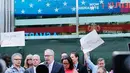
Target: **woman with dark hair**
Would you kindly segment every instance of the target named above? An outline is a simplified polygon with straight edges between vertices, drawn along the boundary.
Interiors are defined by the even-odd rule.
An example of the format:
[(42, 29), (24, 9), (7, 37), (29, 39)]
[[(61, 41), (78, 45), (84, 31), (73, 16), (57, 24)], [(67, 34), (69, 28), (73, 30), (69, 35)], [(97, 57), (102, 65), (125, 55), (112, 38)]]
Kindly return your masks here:
[(68, 55), (67, 57), (65, 57), (61, 60), (65, 70), (65, 73), (78, 73), (78, 72), (74, 67), (72, 60)]

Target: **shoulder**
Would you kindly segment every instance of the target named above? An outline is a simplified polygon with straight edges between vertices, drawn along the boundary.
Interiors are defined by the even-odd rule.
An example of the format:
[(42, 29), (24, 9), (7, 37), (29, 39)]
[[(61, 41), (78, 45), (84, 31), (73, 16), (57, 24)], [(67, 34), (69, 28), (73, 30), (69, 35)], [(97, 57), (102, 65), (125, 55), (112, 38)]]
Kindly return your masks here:
[(10, 68), (6, 68), (8, 69), (4, 72), (7, 73), (13, 72), (12, 71), (12, 69)]
[(75, 69), (73, 69), (73, 73), (77, 73), (79, 72)]
[(33, 67), (32, 67), (25, 70), (29, 71), (33, 69)]
[(54, 67), (58, 69), (63, 69), (64, 68), (62, 64), (58, 62), (54, 62)]
[(62, 64), (58, 62), (54, 62), (54, 65), (59, 66), (64, 66)]
[(107, 70), (106, 73), (109, 73)]
[(27, 69), (26, 68), (25, 73), (30, 73), (30, 71), (34, 68), (32, 67)]
[(82, 67), (84, 66), (80, 63), (78, 63), (78, 67)]
[(41, 62), (40, 65), (45, 64), (44, 62)]
[(24, 67), (20, 67), (21, 70), (25, 71)]

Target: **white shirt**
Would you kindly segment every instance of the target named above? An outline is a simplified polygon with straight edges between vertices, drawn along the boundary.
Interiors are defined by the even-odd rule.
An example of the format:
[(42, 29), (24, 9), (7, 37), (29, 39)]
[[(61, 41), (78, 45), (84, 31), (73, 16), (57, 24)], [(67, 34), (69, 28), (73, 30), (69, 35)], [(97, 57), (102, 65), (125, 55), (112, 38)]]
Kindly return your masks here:
[(53, 60), (51, 64), (50, 63), (48, 69), (49, 67), (49, 73), (51, 73), (53, 66), (54, 62)]
[(36, 73), (36, 67), (34, 66), (33, 65), (34, 73)]

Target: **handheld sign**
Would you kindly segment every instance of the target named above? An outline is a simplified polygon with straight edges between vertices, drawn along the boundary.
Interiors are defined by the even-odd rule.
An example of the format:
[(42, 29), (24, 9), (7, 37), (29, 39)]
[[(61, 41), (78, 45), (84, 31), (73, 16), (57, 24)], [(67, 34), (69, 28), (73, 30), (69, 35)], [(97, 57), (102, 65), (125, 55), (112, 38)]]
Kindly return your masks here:
[(97, 33), (96, 30), (94, 30), (92, 31), (80, 39), (80, 43), (82, 48), (81, 50), (85, 53), (89, 52), (93, 50), (99, 46), (104, 43), (104, 42)]
[(1, 33), (1, 47), (8, 47), (21, 46), (25, 46), (25, 38), (24, 31), (19, 31), (17, 32), (11, 32)]

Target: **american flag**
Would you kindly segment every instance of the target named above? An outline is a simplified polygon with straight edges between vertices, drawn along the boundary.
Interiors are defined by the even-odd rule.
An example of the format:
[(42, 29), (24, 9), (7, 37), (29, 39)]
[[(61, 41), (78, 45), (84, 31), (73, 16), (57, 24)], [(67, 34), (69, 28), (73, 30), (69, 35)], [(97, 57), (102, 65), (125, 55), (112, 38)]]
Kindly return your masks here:
[[(15, 1), (14, 6), (16, 16), (18, 13), (18, 15), (21, 14), (19, 15), (30, 14), (43, 14), (41, 15), (48, 14), (50, 15), (53, 14), (51, 15), (56, 14), (75, 14), (76, 12), (76, 0), (15, 0), (14, 3)], [(114, 7), (111, 3), (110, 5), (108, 4), (113, 2), (115, 4), (116, 2), (120, 2), (120, 0), (78, 0), (79, 12), (79, 14), (99, 14), (104, 13), (102, 14), (107, 13), (120, 13), (120, 8), (118, 7), (119, 8), (114, 8)]]

